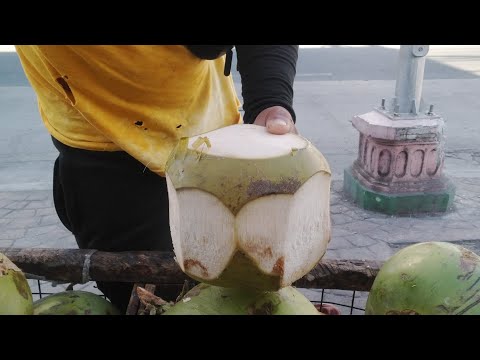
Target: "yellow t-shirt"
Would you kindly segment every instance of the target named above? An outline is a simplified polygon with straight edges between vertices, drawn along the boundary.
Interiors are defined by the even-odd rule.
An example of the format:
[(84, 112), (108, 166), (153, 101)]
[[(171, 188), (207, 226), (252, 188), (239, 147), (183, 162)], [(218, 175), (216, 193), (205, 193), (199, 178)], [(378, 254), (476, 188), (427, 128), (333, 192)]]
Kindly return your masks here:
[(237, 97), (231, 76), (225, 77), (223, 73), (225, 56), (215, 60), (202, 60), (193, 55), (186, 47), (180, 45), (168, 46), (159, 45), (147, 46), (114, 45), (102, 46), (93, 45), (79, 46), (23, 46), (15, 46), (27, 77), (36, 92), (41, 116), (50, 134), (64, 144), (77, 148), (100, 151), (126, 151), (153, 171), (164, 175), (166, 159), (179, 138), (198, 134), (243, 121), (238, 110), (240, 103)]

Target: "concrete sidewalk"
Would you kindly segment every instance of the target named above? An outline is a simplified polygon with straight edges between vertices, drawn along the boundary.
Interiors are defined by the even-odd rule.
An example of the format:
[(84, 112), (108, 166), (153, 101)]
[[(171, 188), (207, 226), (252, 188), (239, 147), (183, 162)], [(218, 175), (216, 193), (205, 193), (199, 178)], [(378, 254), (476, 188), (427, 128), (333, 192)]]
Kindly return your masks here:
[[(427, 241), (447, 241), (459, 244), (480, 254), (480, 179), (464, 178), (454, 178), (453, 180), (457, 187), (454, 210), (446, 214), (438, 215), (422, 215), (402, 217), (394, 217), (360, 209), (344, 198), (341, 181), (334, 181), (332, 186), (331, 207), (333, 233), (326, 257), (344, 259), (368, 259), (385, 260), (397, 250), (412, 243)], [(59, 248), (77, 248), (74, 238), (71, 234), (60, 222), (54, 209), (51, 191), (40, 190), (38, 191), (22, 191), (0, 192), (0, 247)]]

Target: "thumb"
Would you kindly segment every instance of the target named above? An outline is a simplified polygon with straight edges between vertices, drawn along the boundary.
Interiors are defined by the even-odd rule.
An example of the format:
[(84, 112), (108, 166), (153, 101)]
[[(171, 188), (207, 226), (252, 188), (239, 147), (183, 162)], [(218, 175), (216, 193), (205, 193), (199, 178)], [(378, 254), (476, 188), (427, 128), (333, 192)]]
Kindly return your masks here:
[(279, 135), (289, 133), (292, 129), (293, 122), (290, 113), (285, 109), (281, 107), (273, 107), (267, 115), (265, 126), (266, 126), (268, 132)]

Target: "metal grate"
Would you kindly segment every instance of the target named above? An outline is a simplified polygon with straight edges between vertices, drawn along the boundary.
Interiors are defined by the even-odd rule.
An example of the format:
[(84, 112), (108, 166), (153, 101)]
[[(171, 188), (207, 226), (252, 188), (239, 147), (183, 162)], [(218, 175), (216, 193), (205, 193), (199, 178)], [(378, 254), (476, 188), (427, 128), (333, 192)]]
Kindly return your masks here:
[[(342, 297), (334, 293), (339, 291), (338, 290), (324, 289), (308, 289), (308, 291), (305, 295), (313, 304), (318, 305), (329, 304), (337, 306), (343, 315), (360, 315), (365, 313), (364, 303), (366, 300), (366, 295), (362, 297), (357, 296), (358, 292), (354, 291), (342, 291)], [(46, 280), (33, 279), (29, 279), (30, 286), (32, 290), (32, 294), (34, 301), (56, 293), (66, 291), (69, 284), (62, 283), (61, 284)], [(95, 284), (95, 282), (89, 282), (91, 283), (83, 284), (73, 285), (74, 290), (81, 290), (90, 291), (96, 293), (104, 298), (106, 298), (98, 289)], [(315, 295), (320, 294), (320, 299)], [(332, 299), (328, 299), (329, 296), (334, 298)]]
[(77, 284), (57, 283), (52, 281), (35, 279), (29, 279), (28, 281), (31, 289), (32, 295), (34, 301), (41, 299), (44, 297), (55, 294), (61, 292), (66, 291), (69, 286), (75, 290), (82, 290), (92, 292), (101, 296), (106, 299), (106, 298), (97, 287), (94, 282), (90, 282), (86, 284)]

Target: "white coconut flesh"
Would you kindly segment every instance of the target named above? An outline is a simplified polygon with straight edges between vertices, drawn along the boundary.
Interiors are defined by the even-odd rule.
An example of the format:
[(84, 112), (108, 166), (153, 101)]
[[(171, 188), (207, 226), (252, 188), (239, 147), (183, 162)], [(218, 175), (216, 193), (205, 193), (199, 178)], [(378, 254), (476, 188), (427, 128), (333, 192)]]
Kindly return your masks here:
[[(196, 136), (189, 138), (188, 148), (192, 150), (197, 150), (205, 152), (212, 156), (236, 159), (263, 159), (279, 157), (290, 153), (294, 149), (304, 149), (307, 145), (307, 141), (303, 138), (293, 134), (275, 135), (268, 132), (265, 127), (244, 124), (246, 125), (234, 125), (218, 129), (205, 134)], [(205, 138), (209, 140), (201, 141)]]
[[(170, 205), (170, 227), (176, 259), (183, 271), (196, 278), (213, 284), (230, 265), (236, 253), (240, 252), (250, 259), (260, 273), (278, 277), (278, 288), (288, 286), (309, 272), (325, 254), (330, 237), (329, 199), (330, 195), (330, 171), (324, 157), (305, 139), (295, 134), (275, 135), (268, 133), (264, 127), (252, 125), (234, 125), (188, 139), (188, 152), (193, 159), (197, 153), (198, 164), (190, 166), (193, 161), (186, 156), (175, 158), (176, 165), (167, 166), (167, 182)], [(260, 183), (278, 180), (277, 175), (295, 185), (271, 187), (272, 192), (251, 197), (248, 181)], [(223, 173), (227, 173), (230, 165), (232, 171), (243, 175), (229, 177), (221, 172), (209, 178), (209, 173), (201, 173), (202, 160), (226, 169)], [(276, 175), (275, 169), (264, 175), (261, 167), (274, 160), (283, 165), (283, 159), (290, 162)], [(308, 156), (298, 156), (299, 162), (312, 158), (320, 160), (314, 164), (302, 164), (297, 170), (288, 165), (296, 160), (296, 155), (308, 150)], [(236, 189), (240, 189), (238, 194), (247, 198), (246, 202), (232, 203)], [(299, 169), (308, 168), (309, 173), (301, 181), (297, 181)], [(197, 187), (184, 180), (189, 177), (199, 179)], [(255, 279), (245, 279), (255, 287), (262, 288), (262, 283), (255, 284)], [(223, 191), (230, 198), (222, 198)], [(236, 286), (221, 282), (222, 286)]]

